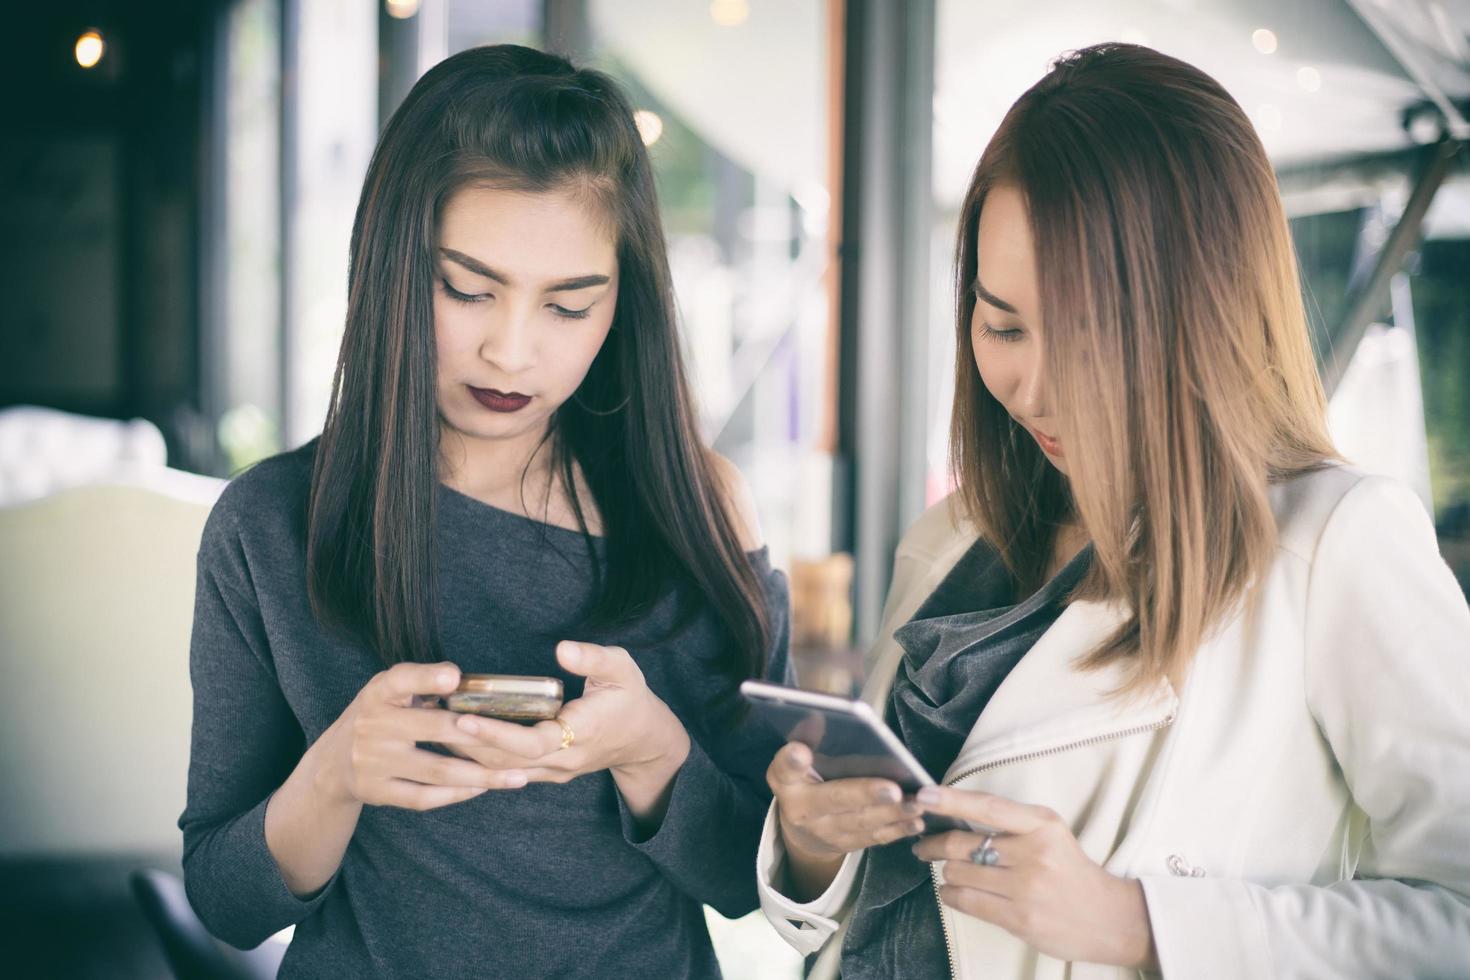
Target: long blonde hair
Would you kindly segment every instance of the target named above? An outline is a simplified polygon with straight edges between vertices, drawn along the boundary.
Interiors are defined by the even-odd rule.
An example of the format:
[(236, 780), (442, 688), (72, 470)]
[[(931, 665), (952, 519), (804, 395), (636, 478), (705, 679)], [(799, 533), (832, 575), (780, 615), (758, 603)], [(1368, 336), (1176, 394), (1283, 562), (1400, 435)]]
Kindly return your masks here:
[[(1130, 614), (1122, 627), (1078, 665), (1086, 669), (1121, 661), (1129, 667), (1127, 689), (1181, 674), (1201, 642), (1236, 609), (1272, 561), (1277, 536), (1267, 486), (1338, 458), (1325, 423), (1325, 399), (1313, 356), (1289, 231), (1271, 165), (1245, 113), (1217, 82), (1189, 64), (1137, 45), (1103, 44), (1067, 55), (1011, 108), (979, 161), (962, 207), (957, 246), (957, 367), (950, 459), (966, 510), (996, 545), (1021, 589), (1034, 589), (1045, 575), (1059, 524), (1079, 519), (1094, 543), (1094, 563), (1072, 598), (1121, 600)], [(977, 377), (971, 335), (979, 215), (988, 190), (1001, 182), (1020, 188), (1028, 205), (1046, 336), (1046, 367), (1071, 481), (1058, 473)]]

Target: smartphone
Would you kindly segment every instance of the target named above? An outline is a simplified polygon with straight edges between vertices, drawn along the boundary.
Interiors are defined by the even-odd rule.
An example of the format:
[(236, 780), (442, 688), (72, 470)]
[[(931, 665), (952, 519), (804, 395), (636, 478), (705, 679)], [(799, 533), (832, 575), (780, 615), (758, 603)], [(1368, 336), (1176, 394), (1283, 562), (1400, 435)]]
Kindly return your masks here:
[(423, 695), (414, 699), (417, 705), (440, 708), (463, 713), (469, 713), (526, 724), (531, 724), (556, 717), (563, 703), (563, 685), (559, 679), (545, 677), (481, 674), (463, 674), (456, 690), (446, 695)]
[[(763, 718), (789, 742), (798, 741), (812, 749), (814, 769), (823, 780), (857, 777), (871, 777), (892, 780), (909, 797), (925, 786), (935, 785), (935, 781), (867, 702), (752, 680), (743, 682), (740, 689), (757, 715)], [(939, 814), (924, 814), (926, 835), (957, 829), (988, 834), (990, 829)]]

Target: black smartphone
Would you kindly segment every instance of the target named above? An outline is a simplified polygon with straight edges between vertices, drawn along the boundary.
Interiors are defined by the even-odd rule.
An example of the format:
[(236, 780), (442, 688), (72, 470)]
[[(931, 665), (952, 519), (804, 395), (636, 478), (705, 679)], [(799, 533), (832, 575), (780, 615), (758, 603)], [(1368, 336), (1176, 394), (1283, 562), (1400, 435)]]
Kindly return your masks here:
[[(890, 779), (909, 797), (935, 781), (867, 702), (751, 680), (741, 684), (741, 694), (750, 702), (752, 709), (788, 741), (798, 741), (808, 746), (813, 752), (813, 768), (823, 780), (858, 777)], [(990, 833), (990, 829), (938, 814), (925, 813), (925, 834), (957, 829), (979, 833)]]

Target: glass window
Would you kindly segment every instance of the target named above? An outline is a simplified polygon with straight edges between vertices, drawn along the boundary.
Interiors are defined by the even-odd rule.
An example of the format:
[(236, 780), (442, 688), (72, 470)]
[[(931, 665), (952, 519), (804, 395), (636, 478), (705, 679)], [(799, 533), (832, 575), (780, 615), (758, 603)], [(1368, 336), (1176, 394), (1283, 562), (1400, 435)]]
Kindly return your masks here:
[[(829, 120), (826, 4), (820, 0), (757, 4), (742, 0), (652, 5), (633, 0), (593, 0), (567, 9), (555, 29), (586, 51), (573, 60), (612, 74), (630, 94), (655, 170), (684, 342), (706, 438), (731, 459), (750, 480), (773, 560), (785, 565), (792, 555), (824, 557), (831, 546), (831, 328), (828, 298)], [(416, 20), (420, 35), (442, 23), (448, 53), (487, 43), (545, 44), (547, 7), (538, 0), (486, 4), (465, 0), (425, 0), (398, 6)], [(418, 51), (434, 50), (419, 36)]]
[[(1436, 38), (1450, 36), (1410, 12), (1378, 10), (1367, 21), (1349, 5), (1294, 4), (1269, 7), (1226, 0), (1147, 0), (1102, 6), (1071, 0), (1049, 0), (1024, 6), (939, 0), (934, 105), (934, 230), (931, 331), (931, 379), (925, 411), (931, 420), (926, 481), (931, 501), (948, 490), (947, 441), (954, 349), (952, 266), (957, 212), (972, 169), (1007, 108), (1064, 52), (1109, 39), (1146, 44), (1198, 66), (1219, 80), (1250, 115), (1278, 172), (1303, 273), (1305, 296), (1318, 351), (1330, 350), (1360, 281), (1406, 204), (1422, 145), (1436, 137), (1425, 93), (1403, 65), (1410, 62), (1421, 79), (1455, 80)], [(1470, 579), (1470, 276), (1470, 184), (1461, 167), (1441, 188), (1424, 226), (1429, 240), (1409, 259), (1384, 302), (1383, 323), (1372, 325), (1334, 397), (1330, 422), (1343, 451), (1365, 468), (1391, 473), (1417, 489), (1436, 515), (1443, 550), (1465, 585)]]

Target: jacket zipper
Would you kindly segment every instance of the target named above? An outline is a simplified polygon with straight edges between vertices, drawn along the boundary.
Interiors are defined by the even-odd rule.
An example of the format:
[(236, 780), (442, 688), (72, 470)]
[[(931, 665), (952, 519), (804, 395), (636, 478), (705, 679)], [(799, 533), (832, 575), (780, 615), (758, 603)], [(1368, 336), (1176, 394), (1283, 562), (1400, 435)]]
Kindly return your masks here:
[[(1078, 748), (1158, 730), (1168, 726), (1176, 719), (1173, 713), (1158, 722), (1100, 735), (1074, 742), (995, 761), (963, 771), (944, 783), (947, 788), (970, 776), (1006, 765), (1048, 756)], [(958, 979), (953, 942), (948, 922), (944, 915), (936, 863), (930, 863), (930, 872), (946, 947), (951, 980)]]

